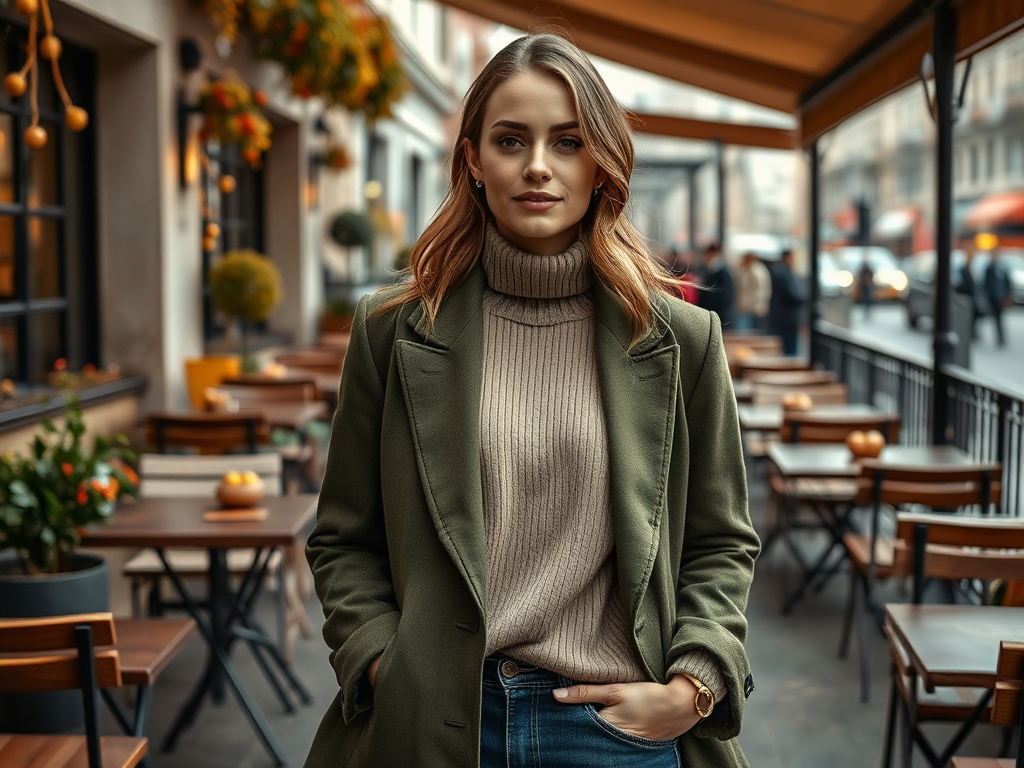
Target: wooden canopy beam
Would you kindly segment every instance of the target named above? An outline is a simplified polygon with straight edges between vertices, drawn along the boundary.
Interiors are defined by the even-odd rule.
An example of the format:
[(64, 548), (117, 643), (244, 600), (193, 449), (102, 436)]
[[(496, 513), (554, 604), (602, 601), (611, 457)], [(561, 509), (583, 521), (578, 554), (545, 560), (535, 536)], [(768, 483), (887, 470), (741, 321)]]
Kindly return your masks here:
[(762, 126), (699, 120), (680, 117), (654, 114), (634, 114), (630, 121), (636, 132), (657, 135), (705, 141), (714, 141), (719, 140), (726, 144), (784, 150), (792, 150), (798, 147), (796, 132), (788, 129)]

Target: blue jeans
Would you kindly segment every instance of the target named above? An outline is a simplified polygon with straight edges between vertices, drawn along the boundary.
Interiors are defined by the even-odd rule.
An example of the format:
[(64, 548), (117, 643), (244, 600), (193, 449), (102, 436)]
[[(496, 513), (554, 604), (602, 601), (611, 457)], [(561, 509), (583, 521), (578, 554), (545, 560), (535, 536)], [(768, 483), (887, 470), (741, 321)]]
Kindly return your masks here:
[(653, 741), (622, 731), (601, 718), (598, 710), (591, 704), (578, 705), (557, 703), (551, 692), (556, 688), (571, 685), (573, 681), (550, 671), (526, 665), (499, 654), (485, 659), (483, 685), (480, 768), (682, 768), (675, 740)]

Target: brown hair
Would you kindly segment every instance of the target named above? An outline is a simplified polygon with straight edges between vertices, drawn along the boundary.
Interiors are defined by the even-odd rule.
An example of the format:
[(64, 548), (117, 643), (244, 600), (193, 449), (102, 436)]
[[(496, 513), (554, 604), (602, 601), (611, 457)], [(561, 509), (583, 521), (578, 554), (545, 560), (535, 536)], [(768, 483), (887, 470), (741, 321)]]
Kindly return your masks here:
[(478, 260), (482, 248), (488, 211), (484, 190), (474, 186), (467, 159), (466, 143), (479, 149), (485, 109), (491, 94), (509, 78), (531, 69), (556, 76), (567, 85), (575, 104), (584, 142), (606, 178), (583, 219), (583, 236), (588, 246), (594, 273), (618, 300), (633, 329), (634, 342), (645, 336), (652, 324), (651, 290), (673, 293), (673, 277), (652, 259), (641, 237), (625, 215), (634, 160), (634, 150), (627, 117), (588, 58), (570, 41), (554, 34), (535, 34), (516, 39), (494, 56), (474, 82), (465, 99), (461, 125), (450, 163), (450, 186), (437, 214), (412, 249), (409, 271), (412, 279), (394, 288), (395, 293), (381, 308), (381, 312), (414, 301), (420, 301), (430, 328), (443, 299), (466, 278)]

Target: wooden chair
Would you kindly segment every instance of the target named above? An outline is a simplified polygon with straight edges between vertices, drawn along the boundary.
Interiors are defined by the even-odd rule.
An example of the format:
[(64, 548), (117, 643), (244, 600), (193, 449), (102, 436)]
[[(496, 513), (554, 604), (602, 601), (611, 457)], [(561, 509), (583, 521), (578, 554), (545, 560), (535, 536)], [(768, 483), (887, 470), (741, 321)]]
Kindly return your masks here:
[(796, 392), (805, 393), (810, 397), (814, 406), (829, 405), (845, 405), (848, 401), (848, 393), (846, 384), (827, 383), (823, 384), (784, 385), (763, 383), (753, 384), (752, 404), (757, 405), (774, 405), (781, 404), (786, 395)]
[(276, 356), (275, 361), (284, 366), (291, 372), (302, 373), (340, 374), (343, 366), (344, 357), (342, 353), (334, 351), (322, 351), (318, 350), (289, 353)]
[(259, 405), (270, 402), (314, 402), (320, 399), (315, 380), (306, 376), (288, 376), (279, 378), (257, 375), (224, 379), (219, 387), (239, 402), (241, 408), (258, 410)]
[(852, 531), (843, 536), (843, 543), (850, 563), (848, 596), (842, 624), (839, 657), (846, 658), (851, 633), (857, 625), (861, 679), (861, 699), (866, 702), (870, 697), (870, 647), (868, 643), (866, 615), (874, 611), (874, 585), (877, 580), (910, 575), (904, 563), (896, 559), (896, 541), (880, 535), (879, 530), (882, 506), (896, 507), (913, 504), (944, 510), (955, 510), (961, 507), (979, 506), (985, 512), (1000, 499), (1002, 468), (999, 463), (974, 464), (968, 467), (958, 465), (921, 467), (882, 466), (876, 460), (862, 460), (856, 498), (856, 505), (870, 508), (869, 532), (865, 534)]
[(255, 410), (235, 413), (174, 413), (154, 412), (147, 415), (146, 441), (157, 448), (160, 453), (166, 453), (170, 447), (194, 448), (204, 453), (218, 453), (242, 447), (250, 453), (257, 453), (257, 445), (268, 443), (270, 435), (269, 425), (263, 415)]
[[(913, 576), (913, 603), (921, 604), (926, 579), (939, 579), (951, 581), (978, 580), (983, 581), (1024, 579), (1024, 519), (1008, 517), (902, 513), (897, 516), (896, 542), (893, 549), (893, 569)], [(924, 691), (900, 641), (887, 631), (890, 648), (892, 677), (886, 727), (884, 765), (890, 766), (898, 718), (902, 715), (905, 731), (902, 760), (908, 766), (914, 743), (934, 766), (944, 766), (980, 718), (987, 718), (991, 712), (988, 692), (979, 699), (974, 689), (937, 688), (933, 694)], [(962, 725), (941, 754), (921, 730), (920, 724), (927, 721), (958, 722)], [(1015, 670), (1020, 671), (1022, 663), (1018, 660)]]
[(820, 413), (812, 412), (785, 412), (779, 434), (781, 442), (798, 443), (843, 443), (851, 433), (858, 430), (865, 431), (875, 430), (882, 433), (888, 444), (898, 443), (901, 429), (901, 420), (899, 416), (876, 413), (864, 414), (842, 413)]
[[(1022, 705), (1022, 681), (1024, 681), (1024, 643), (1003, 641), (1000, 646), (1000, 652), (997, 665), (997, 676), (990, 716), (993, 725), (1009, 728), (1017, 727), (1019, 735), (1024, 733), (1024, 705)], [(1024, 739), (1019, 736), (1016, 759), (979, 758), (975, 757), (953, 757), (952, 768), (1024, 768)]]
[(0, 691), (15, 692), (82, 689), (85, 717), (85, 736), (0, 734), (0, 765), (13, 768), (23, 766), (34, 768), (127, 768), (137, 765), (148, 752), (147, 738), (100, 736), (97, 690), (120, 687), (121, 677), (118, 651), (109, 649), (95, 651), (95, 645), (113, 645), (116, 636), (112, 614), (102, 613), (34, 619), (0, 620), (0, 653), (11, 653), (19, 656), (0, 658)]
[[(250, 455), (203, 456), (144, 454), (140, 456), (140, 495), (144, 497), (181, 497), (214, 499), (216, 487), (225, 473), (233, 469), (251, 469), (263, 479), (267, 495), (276, 496), (283, 492), (282, 458), (279, 453), (262, 453)], [(288, 662), (292, 658), (295, 632), (300, 631), (305, 638), (311, 636), (312, 628), (296, 586), (294, 573), (303, 563), (295, 563), (295, 550), (276, 550), (271, 556), (267, 573), (277, 581), (277, 608), (278, 638), (282, 655)], [(149, 588), (149, 614), (160, 615), (168, 604), (162, 597), (162, 583), (166, 576), (163, 564), (154, 551), (147, 549), (136, 554), (125, 565), (122, 572), (131, 579), (134, 611), (142, 614), (141, 595), (145, 587)], [(207, 550), (194, 549), (165, 549), (168, 562), (175, 572), (184, 578), (206, 577), (209, 566)], [(252, 566), (256, 553), (255, 549), (231, 549), (228, 553), (228, 569), (235, 576), (245, 575)]]
[(751, 372), (807, 371), (811, 369), (810, 362), (805, 358), (758, 355), (753, 357), (742, 359), (730, 358), (730, 367), (734, 378), (744, 378)]
[(787, 386), (793, 389), (798, 389), (803, 385), (811, 385), (832, 384), (836, 383), (836, 373), (831, 371), (812, 369), (805, 370), (785, 371), (751, 371), (745, 376), (745, 380), (755, 384), (765, 384)]
[(727, 352), (741, 347), (745, 347), (761, 355), (780, 355), (782, 351), (781, 337), (752, 334), (742, 334), (735, 332), (727, 332), (722, 335)]

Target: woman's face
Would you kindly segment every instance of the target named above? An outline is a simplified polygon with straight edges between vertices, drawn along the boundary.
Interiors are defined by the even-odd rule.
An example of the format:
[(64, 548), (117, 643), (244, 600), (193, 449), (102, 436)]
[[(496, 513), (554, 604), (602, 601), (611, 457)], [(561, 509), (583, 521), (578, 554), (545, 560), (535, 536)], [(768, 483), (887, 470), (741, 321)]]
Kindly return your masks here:
[(587, 211), (595, 188), (605, 178), (583, 141), (572, 96), (562, 80), (549, 74), (528, 70), (507, 80), (492, 93), (486, 106), (478, 150), (467, 145), (468, 161), (474, 178), (484, 184), (487, 202), (501, 235), (524, 251), (541, 255), (552, 255), (564, 252), (576, 240), (579, 223)]

